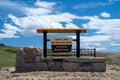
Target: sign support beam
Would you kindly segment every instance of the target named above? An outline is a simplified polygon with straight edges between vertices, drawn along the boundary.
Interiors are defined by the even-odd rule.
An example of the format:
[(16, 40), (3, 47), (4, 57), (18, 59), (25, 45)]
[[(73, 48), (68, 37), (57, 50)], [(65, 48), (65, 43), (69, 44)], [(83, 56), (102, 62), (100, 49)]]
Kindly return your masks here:
[(44, 55), (43, 55), (45, 59), (47, 56), (47, 31), (43, 31), (43, 38), (44, 36), (43, 40), (44, 44), (43, 42), (44, 50)]
[(76, 57), (80, 57), (80, 31), (76, 31), (76, 51), (77, 49), (76, 53)]

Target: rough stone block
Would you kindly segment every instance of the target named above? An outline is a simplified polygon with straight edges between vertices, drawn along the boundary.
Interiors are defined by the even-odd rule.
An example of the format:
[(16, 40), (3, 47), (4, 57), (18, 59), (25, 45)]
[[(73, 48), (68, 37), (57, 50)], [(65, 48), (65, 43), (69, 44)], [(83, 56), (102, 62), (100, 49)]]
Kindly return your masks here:
[(79, 71), (84, 72), (92, 71), (93, 70), (92, 67), (83, 66), (85, 67), (81, 67), (77, 70)]
[(30, 68), (35, 68), (35, 63), (17, 63), (16, 66), (17, 67)]
[(60, 62), (48, 62), (48, 67), (50, 71), (62, 71), (63, 70), (62, 65), (62, 63)]
[(91, 67), (92, 65), (92, 63), (80, 63), (79, 67)]
[(36, 70), (45, 71), (49, 70), (48, 69), (48, 67), (46, 63), (44, 62), (39, 62), (37, 63), (36, 64)]
[(106, 63), (105, 62), (103, 63), (93, 63), (92, 65), (93, 71), (102, 72), (106, 71)]
[(42, 56), (40, 55), (36, 55), (35, 58), (35, 62), (40, 62), (42, 58)]
[(35, 57), (34, 56), (32, 57), (25, 55), (17, 55), (16, 60), (17, 63), (22, 62), (35, 62)]
[(79, 63), (69, 62), (64, 62), (63, 61), (62, 66), (65, 71), (77, 71), (79, 67)]
[(25, 62), (22, 56), (21, 55), (17, 55), (16, 58), (16, 63), (23, 62)]
[(80, 63), (89, 63), (87, 64), (94, 62), (90, 59), (80, 59)]
[(38, 55), (41, 57), (42, 57), (42, 50), (38, 48), (26, 47), (24, 48), (20, 48), (17, 54), (16, 58), (16, 62), (35, 62), (35, 56)]
[(38, 48), (30, 47), (24, 47), (23, 49), (24, 53), (25, 53), (30, 56), (37, 55), (37, 54), (42, 55), (42, 51)]
[(17, 53), (17, 55), (25, 55), (26, 54), (23, 50), (23, 48), (20, 48)]

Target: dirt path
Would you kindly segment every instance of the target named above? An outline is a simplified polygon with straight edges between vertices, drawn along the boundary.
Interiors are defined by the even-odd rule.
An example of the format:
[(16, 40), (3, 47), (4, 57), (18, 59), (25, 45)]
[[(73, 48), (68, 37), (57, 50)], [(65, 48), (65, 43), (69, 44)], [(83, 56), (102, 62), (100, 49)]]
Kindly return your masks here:
[(38, 71), (34, 72), (20, 73), (13, 73), (14, 69), (15, 71), (14, 67), (9, 68), (5, 68), (0, 71), (0, 80), (120, 80), (120, 66), (107, 65), (107, 69), (106, 72), (61, 72), (45, 71)]

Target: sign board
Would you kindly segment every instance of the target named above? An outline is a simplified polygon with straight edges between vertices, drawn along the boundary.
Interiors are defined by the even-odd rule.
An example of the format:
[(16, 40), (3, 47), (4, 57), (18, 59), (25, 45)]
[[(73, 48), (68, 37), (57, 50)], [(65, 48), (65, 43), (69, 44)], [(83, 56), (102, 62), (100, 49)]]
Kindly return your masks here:
[(51, 44), (53, 52), (70, 52), (71, 51), (72, 43), (73, 39), (70, 37), (62, 37), (58, 38), (51, 38), (50, 42), (51, 40)]

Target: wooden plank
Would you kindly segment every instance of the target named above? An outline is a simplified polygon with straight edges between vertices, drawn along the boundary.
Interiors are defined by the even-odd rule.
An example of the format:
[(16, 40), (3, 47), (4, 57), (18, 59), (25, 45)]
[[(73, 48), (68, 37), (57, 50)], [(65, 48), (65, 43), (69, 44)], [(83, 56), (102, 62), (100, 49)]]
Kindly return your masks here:
[(76, 31), (79, 31), (81, 33), (86, 33), (86, 28), (81, 28), (77, 29), (73, 28), (72, 29), (60, 28), (52, 28), (54, 29), (48, 28), (38, 28), (37, 31), (37, 33), (44, 33), (42, 32), (47, 31), (49, 33), (76, 33)]

